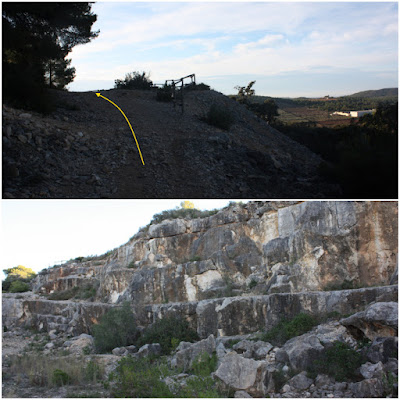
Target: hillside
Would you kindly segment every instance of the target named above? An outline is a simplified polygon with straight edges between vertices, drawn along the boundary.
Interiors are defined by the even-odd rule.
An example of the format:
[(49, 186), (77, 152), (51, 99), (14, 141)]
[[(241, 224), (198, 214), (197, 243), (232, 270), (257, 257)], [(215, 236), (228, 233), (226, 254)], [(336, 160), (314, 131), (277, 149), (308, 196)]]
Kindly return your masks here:
[[(55, 111), (46, 117), (3, 106), (3, 198), (238, 198), (341, 198), (338, 186), (326, 183), (319, 177), (318, 170), (321, 158), (271, 127), (238, 103), (214, 91), (189, 91), (185, 98), (185, 114), (181, 114), (179, 106), (175, 111), (172, 104), (157, 102), (153, 91), (108, 90), (101, 93), (121, 108), (130, 120), (138, 140), (146, 166), (141, 163), (134, 139), (122, 114), (106, 100), (97, 97), (94, 92), (53, 92)], [(212, 104), (216, 104), (234, 116), (234, 123), (227, 132), (203, 122)]]
[[(125, 244), (101, 256), (81, 258), (42, 271), (32, 284), (33, 292), (3, 294), (2, 303), (3, 328), (3, 394), (7, 397), (229, 397), (397, 397), (397, 380), (398, 291), (396, 264), (397, 250), (397, 202), (292, 202), (272, 201), (230, 205), (209, 217), (168, 219), (141, 230)], [(100, 336), (96, 333), (105, 318), (117, 310), (131, 313), (132, 323), (122, 325), (126, 320), (116, 320)], [(114, 343), (114, 335), (123, 338), (127, 331), (137, 325), (137, 332), (127, 341)], [(66, 380), (57, 385), (53, 380), (55, 367)], [(99, 348), (99, 337), (111, 343), (106, 351)]]
[(342, 96), (345, 97), (350, 97), (369, 98), (373, 98), (377, 97), (381, 98), (388, 97), (397, 97), (398, 95), (398, 88), (383, 88), (385, 89), (375, 90), (370, 90), (358, 92), (347, 96)]

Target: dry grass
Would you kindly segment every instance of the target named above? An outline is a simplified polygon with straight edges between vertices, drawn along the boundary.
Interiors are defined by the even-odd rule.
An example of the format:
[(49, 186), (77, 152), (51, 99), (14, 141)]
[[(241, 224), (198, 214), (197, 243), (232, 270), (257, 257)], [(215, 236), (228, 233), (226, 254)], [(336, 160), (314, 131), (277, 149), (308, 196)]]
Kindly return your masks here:
[(52, 387), (58, 386), (53, 378), (55, 370), (60, 370), (66, 373), (69, 377), (69, 383), (73, 385), (79, 385), (91, 383), (97, 383), (104, 375), (104, 369), (93, 361), (86, 363), (83, 357), (70, 356), (64, 357), (53, 358), (43, 355), (29, 353), (21, 356), (17, 356), (12, 359), (9, 372), (13, 375), (17, 377), (17, 380), (26, 375), (32, 385)]

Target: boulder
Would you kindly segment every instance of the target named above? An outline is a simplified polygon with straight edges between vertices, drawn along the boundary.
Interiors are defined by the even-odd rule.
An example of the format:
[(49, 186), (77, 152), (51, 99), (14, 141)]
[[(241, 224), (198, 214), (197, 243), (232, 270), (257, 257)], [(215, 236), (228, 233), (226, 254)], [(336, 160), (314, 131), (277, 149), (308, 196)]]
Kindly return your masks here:
[[(152, 344), (146, 344), (141, 347), (140, 348), (137, 353), (133, 354), (137, 357), (140, 358), (147, 357), (153, 355), (157, 356), (161, 355), (162, 351), (161, 345), (158, 343), (154, 343)], [(127, 352), (129, 351), (125, 349)]]
[(386, 364), (384, 364), (384, 371), (386, 372), (390, 372), (395, 374), (398, 375), (398, 360), (394, 358), (389, 358)]
[(63, 346), (68, 348), (68, 349), (71, 353), (78, 354), (85, 354), (83, 353), (87, 350), (84, 349), (89, 349), (91, 352), (94, 347), (94, 339), (91, 335), (85, 334), (84, 333), (80, 335), (69, 340), (65, 342)]
[(384, 338), (377, 338), (373, 341), (371, 345), (367, 351), (367, 357), (370, 362), (375, 363), (381, 362), (385, 363), (391, 358), (398, 358), (398, 337), (386, 337)]
[(293, 338), (286, 342), (282, 349), (287, 353), (291, 367), (297, 370), (305, 370), (312, 365), (324, 349), (316, 335), (312, 333), (307, 333), (300, 336)]
[(340, 323), (348, 328), (351, 333), (357, 338), (360, 338), (360, 336), (365, 335), (368, 339), (373, 340), (379, 337), (397, 336), (398, 328), (398, 302), (379, 302), (370, 305), (363, 311), (357, 313), (347, 318), (342, 319)]
[(365, 379), (376, 378), (381, 378), (383, 373), (384, 373), (383, 369), (383, 365), (381, 361), (375, 364), (368, 362), (360, 366), (360, 373)]
[(248, 358), (252, 358), (254, 342), (247, 340), (242, 340), (233, 346), (232, 349), (236, 351), (236, 352), (244, 357)]
[(335, 380), (331, 377), (327, 375), (323, 374), (318, 374), (318, 375), (315, 380), (315, 386), (319, 388), (323, 388), (333, 383), (334, 381)]
[(219, 379), (225, 387), (238, 391), (244, 390), (251, 395), (257, 397), (264, 397), (266, 393), (266, 389), (264, 385), (267, 373), (266, 362), (249, 359), (237, 354), (234, 352), (229, 352), (222, 360), (221, 364), (215, 373), (215, 377)]
[(384, 388), (383, 384), (382, 379), (374, 378), (369, 379), (365, 379), (359, 382), (349, 384), (349, 388), (353, 394), (357, 398), (368, 398), (383, 397), (384, 393)]
[(287, 384), (291, 387), (297, 390), (305, 390), (311, 386), (312, 383), (313, 385), (313, 380), (307, 377), (307, 373), (304, 371), (294, 376), (289, 380)]
[(128, 350), (124, 347), (117, 347), (112, 350), (112, 354), (118, 356), (124, 356), (128, 354)]
[(203, 353), (208, 353), (210, 356), (216, 349), (216, 344), (215, 340), (214, 335), (210, 335), (208, 338), (195, 343), (181, 342), (177, 349), (175, 356), (171, 359), (171, 366), (181, 368), (186, 371), (192, 366), (193, 361)]

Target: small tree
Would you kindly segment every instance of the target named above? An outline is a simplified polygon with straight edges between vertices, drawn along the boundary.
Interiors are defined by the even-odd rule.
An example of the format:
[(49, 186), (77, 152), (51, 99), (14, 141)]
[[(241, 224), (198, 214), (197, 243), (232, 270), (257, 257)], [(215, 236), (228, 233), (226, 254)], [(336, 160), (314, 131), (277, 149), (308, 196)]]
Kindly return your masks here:
[(257, 81), (252, 81), (246, 86), (248, 87), (240, 86), (235, 86), (235, 90), (236, 88), (238, 91), (237, 97), (237, 101), (241, 102), (242, 103), (247, 103), (248, 98), (249, 98), (255, 95), (255, 90), (251, 88), (255, 83)]
[(187, 201), (182, 201), (180, 204), (180, 206), (184, 209), (194, 209), (195, 207), (193, 202), (186, 200)]
[(101, 319), (100, 323), (92, 326), (92, 334), (93, 332), (95, 346), (98, 351), (103, 353), (110, 351), (114, 348), (133, 344), (137, 333), (136, 325), (132, 311), (128, 302), (126, 302), (120, 307), (110, 309)]
[(136, 71), (131, 73), (126, 74), (124, 80), (119, 79), (115, 80), (115, 88), (118, 89), (144, 89), (144, 90), (152, 88), (153, 83), (150, 79), (150, 75), (146, 76), (146, 74), (143, 70), (142, 74)]
[(21, 265), (11, 268), (2, 270), (6, 276), (6, 279), (2, 283), (2, 290), (5, 291), (18, 292), (29, 291), (29, 282), (36, 277), (36, 273), (30, 268), (28, 268)]

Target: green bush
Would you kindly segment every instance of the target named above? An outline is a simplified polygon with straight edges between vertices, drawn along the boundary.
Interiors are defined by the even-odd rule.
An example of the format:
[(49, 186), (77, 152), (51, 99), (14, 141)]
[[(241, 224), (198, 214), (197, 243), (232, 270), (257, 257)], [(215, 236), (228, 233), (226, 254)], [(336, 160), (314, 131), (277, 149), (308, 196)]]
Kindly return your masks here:
[(126, 74), (124, 80), (119, 79), (115, 80), (115, 89), (138, 89), (147, 90), (151, 88), (153, 83), (146, 74), (145, 72), (140, 73), (135, 71), (131, 73)]
[(65, 372), (63, 370), (57, 369), (53, 371), (52, 382), (54, 385), (59, 386), (63, 386), (68, 384), (71, 383), (71, 379), (69, 375)]
[(56, 291), (50, 294), (48, 297), (49, 300), (58, 300), (56, 301), (63, 300), (68, 300), (74, 298), (77, 293), (79, 289), (79, 287), (77, 286), (73, 287), (73, 288), (61, 291)]
[(297, 316), (290, 320), (283, 319), (274, 327), (268, 331), (261, 335), (261, 340), (266, 341), (279, 346), (284, 344), (289, 339), (303, 334), (307, 332), (317, 325), (318, 321), (310, 315), (303, 313), (297, 314)]
[(21, 281), (17, 280), (12, 282), (9, 289), (9, 292), (12, 293), (25, 292), (30, 290), (30, 287), (28, 283)]
[(194, 208), (193, 209), (185, 208), (175, 208), (177, 209), (166, 210), (160, 213), (154, 214), (150, 224), (158, 224), (167, 219), (187, 218), (191, 219), (208, 217), (217, 213), (219, 210), (215, 209), (202, 211)]
[(258, 282), (254, 279), (252, 279), (249, 284), (249, 288), (250, 290), (253, 289), (256, 285), (257, 287)]
[(212, 356), (205, 352), (199, 355), (193, 362), (191, 368), (191, 372), (192, 372), (196, 375), (205, 377), (210, 375), (210, 374), (216, 370), (218, 361), (217, 355), (216, 355), (215, 351)]
[(221, 106), (216, 104), (212, 104), (204, 120), (206, 122), (210, 125), (217, 127), (224, 130), (228, 131), (235, 120), (233, 114), (227, 109)]
[(161, 379), (171, 374), (171, 371), (163, 360), (151, 360), (147, 358), (137, 359), (128, 356), (120, 360), (116, 369), (111, 378), (115, 383), (112, 390), (112, 397), (119, 397), (144, 398), (169, 398), (175, 396), (168, 387)]
[(6, 276), (6, 279), (2, 281), (2, 291), (7, 292), (12, 292), (12, 293), (29, 291), (29, 282), (33, 280), (36, 276), (36, 273), (30, 268), (25, 267), (21, 265), (11, 268), (2, 270)]
[(115, 348), (130, 345), (134, 343), (137, 333), (136, 326), (133, 314), (129, 305), (127, 302), (120, 307), (113, 308), (106, 312), (101, 319), (99, 324), (92, 326), (92, 332), (96, 349), (101, 353), (108, 352)]
[(337, 341), (332, 344), (332, 346), (325, 349), (318, 359), (314, 361), (313, 366), (307, 371), (313, 375), (318, 374), (326, 374), (334, 377), (336, 381), (340, 382), (349, 379), (356, 379), (357, 377), (356, 370), (361, 366), (363, 362), (361, 354), (351, 348), (348, 344)]
[(103, 371), (102, 370), (98, 364), (92, 360), (86, 365), (86, 366), (84, 370), (85, 379), (90, 382), (95, 382), (102, 379), (103, 375)]
[(360, 287), (360, 286), (355, 284), (354, 281), (345, 280), (342, 282), (335, 282), (327, 284), (323, 289), (325, 291), (345, 290), (351, 289), (355, 289)]
[(159, 343), (161, 346), (163, 354), (170, 354), (171, 350), (173, 350), (173, 344), (176, 344), (177, 339), (179, 341), (193, 342), (200, 339), (197, 334), (193, 329), (191, 329), (187, 321), (175, 316), (166, 317), (154, 323), (146, 329), (144, 331), (136, 343), (140, 346), (146, 344), (155, 343)]
[(211, 398), (228, 397), (226, 396), (221, 396), (216, 387), (214, 380), (209, 376), (190, 376), (186, 381), (186, 385), (180, 389), (176, 395), (176, 397), (185, 398)]
[(158, 88), (156, 94), (156, 100), (159, 101), (166, 102), (170, 102), (173, 100), (172, 95), (172, 88), (170, 85), (166, 85), (166, 83), (162, 88)]

